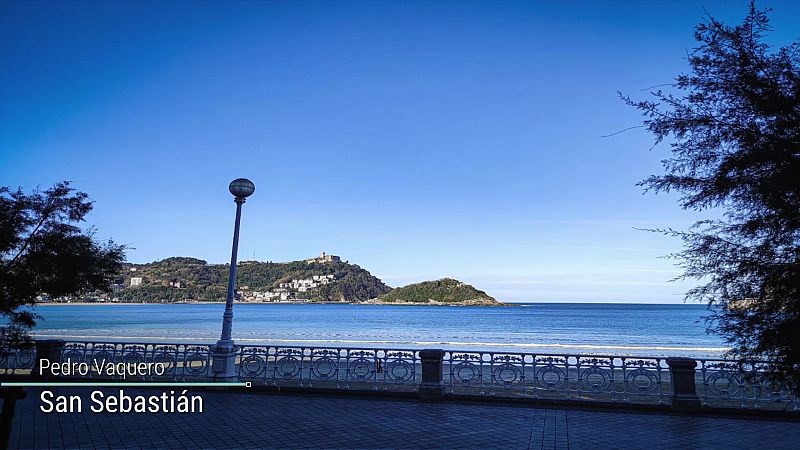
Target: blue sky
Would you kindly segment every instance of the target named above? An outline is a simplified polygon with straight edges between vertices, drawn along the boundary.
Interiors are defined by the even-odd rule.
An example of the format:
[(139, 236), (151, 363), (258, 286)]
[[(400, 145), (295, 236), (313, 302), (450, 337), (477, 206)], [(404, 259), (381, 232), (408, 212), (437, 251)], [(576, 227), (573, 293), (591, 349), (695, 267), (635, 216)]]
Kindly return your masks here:
[[(670, 82), (685, 66), (694, 26), (707, 12), (734, 24), (746, 14), (747, 2), (561, 2), (175, 3), (3, 2), (0, 11), (0, 184), (33, 188), (67, 178), (96, 201), (88, 224), (97, 226), (99, 236), (130, 244), (129, 260), (142, 263), (180, 254), (224, 263), (229, 257), (234, 206), (226, 184), (238, 176), (252, 178), (258, 189), (245, 206), (240, 251), (241, 258), (280, 261), (308, 258), (324, 250), (367, 268), (392, 286), (447, 276), (462, 279), (505, 301), (680, 302), (687, 284), (667, 282), (679, 272), (661, 256), (679, 248), (679, 242), (635, 228), (686, 227), (700, 215), (679, 210), (674, 197), (646, 195), (634, 183), (659, 169), (667, 146), (648, 151), (652, 139), (640, 129), (607, 138), (600, 137), (640, 123), (640, 116), (617, 99), (617, 90), (642, 98), (648, 87)], [(800, 37), (800, 4), (767, 0), (759, 5), (774, 8), (772, 42), (785, 44)]]

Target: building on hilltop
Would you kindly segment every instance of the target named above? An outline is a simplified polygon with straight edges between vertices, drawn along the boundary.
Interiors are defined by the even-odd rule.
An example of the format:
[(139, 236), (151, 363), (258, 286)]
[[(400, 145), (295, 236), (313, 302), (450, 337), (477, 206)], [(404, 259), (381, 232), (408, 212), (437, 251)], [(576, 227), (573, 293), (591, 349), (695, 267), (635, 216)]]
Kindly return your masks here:
[(139, 286), (142, 284), (143, 278), (141, 277), (131, 277), (130, 282), (130, 287)]
[(323, 251), (319, 257), (306, 260), (307, 264), (317, 263), (340, 262), (341, 260), (340, 256), (332, 255), (328, 254)]

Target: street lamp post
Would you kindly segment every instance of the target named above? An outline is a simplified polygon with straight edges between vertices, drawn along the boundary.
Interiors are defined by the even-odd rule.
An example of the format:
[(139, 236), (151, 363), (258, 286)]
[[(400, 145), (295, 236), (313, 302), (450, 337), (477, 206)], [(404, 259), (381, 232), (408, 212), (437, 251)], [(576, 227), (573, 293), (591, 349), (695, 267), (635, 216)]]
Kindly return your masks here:
[(235, 347), (232, 337), (233, 305), (237, 267), (237, 259), (240, 223), (242, 206), (248, 196), (253, 195), (256, 186), (249, 180), (244, 178), (240, 178), (230, 182), (229, 191), (235, 196), (236, 213), (228, 285), (221, 337), (213, 349), (212, 358), (212, 378), (222, 381), (230, 380), (237, 377), (235, 362)]

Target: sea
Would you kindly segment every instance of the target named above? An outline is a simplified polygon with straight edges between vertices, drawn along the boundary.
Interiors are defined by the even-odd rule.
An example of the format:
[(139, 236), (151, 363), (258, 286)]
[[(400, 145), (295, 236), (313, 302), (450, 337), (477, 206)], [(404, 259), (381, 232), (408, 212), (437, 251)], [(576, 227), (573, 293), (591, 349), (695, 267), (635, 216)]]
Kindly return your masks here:
[[(233, 338), (239, 344), (264, 345), (268, 344), (316, 347), (332, 346), (354, 348), (435, 348), (461, 350), (525, 352), (523, 353), (721, 357), (728, 350), (720, 336), (707, 333), (705, 319), (710, 313), (705, 305), (695, 304), (661, 305), (641, 304), (524, 303), (513, 306), (487, 307), (371, 305), (353, 304), (236, 304), (234, 308)], [(110, 305), (40, 305), (35, 310), (42, 318), (33, 332), (35, 337), (101, 341), (197, 343), (213, 343), (219, 338), (224, 304), (114, 304)]]

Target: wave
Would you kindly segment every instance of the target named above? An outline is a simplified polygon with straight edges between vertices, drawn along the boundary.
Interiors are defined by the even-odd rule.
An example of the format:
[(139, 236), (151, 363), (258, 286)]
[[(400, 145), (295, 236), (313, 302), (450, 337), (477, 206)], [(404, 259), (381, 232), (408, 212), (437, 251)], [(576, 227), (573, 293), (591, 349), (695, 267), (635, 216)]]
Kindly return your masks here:
[[(421, 346), (439, 346), (460, 347), (466, 351), (470, 347), (478, 347), (536, 349), (563, 349), (596, 351), (601, 350), (647, 352), (690, 352), (725, 353), (731, 349), (726, 347), (704, 347), (649, 345), (585, 344), (539, 343), (478, 342), (468, 341), (434, 341), (374, 340), (318, 339), (257, 338), (236, 338), (235, 342), (302, 344), (338, 344), (347, 346), (368, 345), (375, 345), (398, 346), (404, 345)], [(128, 340), (134, 342), (141, 340), (156, 341), (166, 339), (180, 341), (203, 342), (216, 341), (216, 338), (201, 337), (151, 336), (122, 336), (106, 335), (100, 336), (88, 335), (38, 334), (32, 335), (39, 338), (51, 338), (93, 340)]]

